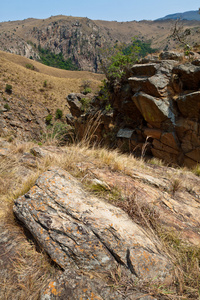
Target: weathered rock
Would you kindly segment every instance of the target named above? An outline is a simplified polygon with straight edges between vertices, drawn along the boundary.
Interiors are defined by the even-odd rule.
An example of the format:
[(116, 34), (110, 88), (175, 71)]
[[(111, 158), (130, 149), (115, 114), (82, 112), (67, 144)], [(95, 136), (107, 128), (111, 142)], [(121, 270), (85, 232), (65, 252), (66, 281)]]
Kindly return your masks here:
[(154, 156), (169, 163), (170, 164), (180, 165), (179, 164), (179, 162), (177, 158), (177, 154), (169, 153), (169, 152), (154, 148), (151, 149), (153, 156)]
[(81, 109), (82, 105), (80, 101), (80, 99), (84, 97), (84, 96), (85, 95), (72, 93), (68, 95), (67, 98), (66, 97), (68, 103), (70, 107), (70, 111), (72, 115), (73, 116), (78, 117), (82, 114), (82, 110)]
[(168, 123), (174, 124), (175, 120), (175, 117), (173, 111), (171, 110), (169, 101), (163, 99), (159, 99), (151, 96), (142, 92), (140, 92), (135, 94), (132, 98), (135, 104), (143, 116), (145, 120), (156, 128), (161, 128), (163, 122), (168, 121), (170, 122)]
[(184, 57), (183, 53), (180, 53), (172, 51), (164, 51), (160, 53), (160, 59), (165, 60), (175, 60), (180, 61)]
[(137, 64), (131, 67), (131, 73), (134, 75), (139, 76), (143, 76), (147, 77), (155, 75), (157, 71), (158, 67), (159, 66), (155, 63), (151, 63), (149, 64)]
[(170, 147), (165, 144), (164, 144), (159, 141), (155, 139), (153, 141), (153, 145), (155, 149), (161, 150), (166, 152), (171, 153), (178, 155), (179, 153), (178, 151), (173, 148)]
[(124, 129), (120, 129), (117, 134), (117, 137), (120, 138), (124, 138), (131, 139), (132, 136), (135, 130), (126, 128), (122, 128)]
[(161, 130), (157, 129), (145, 128), (144, 131), (145, 136), (154, 138), (159, 140), (161, 136), (162, 132)]
[(200, 79), (200, 67), (198, 66), (196, 66), (190, 63), (186, 63), (188, 64), (182, 64), (173, 68), (173, 73), (178, 75), (182, 83), (182, 86), (183, 90), (197, 90), (199, 89)]
[(199, 91), (188, 94), (184, 95), (185, 96), (180, 96), (177, 100), (178, 107), (181, 113), (184, 117), (188, 117), (194, 119), (192, 118), (198, 119), (200, 114), (200, 93)]
[[(68, 300), (87, 299), (116, 300), (114, 299), (123, 300), (157, 300), (150, 295), (146, 294), (136, 291), (130, 289), (127, 291), (116, 289), (106, 284), (104, 280), (100, 277), (96, 278), (91, 274), (85, 274), (77, 270), (68, 269), (55, 281), (50, 282), (48, 288), (44, 290), (40, 299), (43, 300), (56, 300), (63, 299)], [(134, 283), (130, 279), (126, 282), (134, 287)]]
[(41, 176), (37, 181), (35, 186), (25, 195), (19, 198), (15, 201), (14, 210), (15, 214), (25, 225), (30, 231), (39, 243), (56, 263), (63, 269), (74, 268), (89, 272), (93, 271), (98, 272), (110, 271), (119, 264), (125, 268), (126, 273), (144, 282), (151, 280), (158, 282), (170, 282), (172, 279), (172, 265), (167, 257), (166, 257), (159, 252), (159, 244), (148, 237), (144, 231), (130, 219), (122, 210), (100, 200), (89, 196), (83, 190), (78, 182), (67, 172), (56, 168), (48, 171)]
[(180, 143), (175, 133), (173, 132), (163, 132), (161, 136), (160, 141), (164, 144), (178, 151), (180, 151)]

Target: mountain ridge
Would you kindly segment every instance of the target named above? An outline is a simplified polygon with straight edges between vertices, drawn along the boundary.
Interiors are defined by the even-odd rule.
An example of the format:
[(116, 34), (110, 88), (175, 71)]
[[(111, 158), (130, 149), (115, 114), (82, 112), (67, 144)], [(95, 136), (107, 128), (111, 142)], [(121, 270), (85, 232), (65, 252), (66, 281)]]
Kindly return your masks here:
[(200, 21), (200, 17), (199, 10), (191, 10), (193, 11), (188, 11), (180, 13), (176, 13), (167, 15), (164, 17), (156, 19), (156, 21), (161, 20), (173, 19), (190, 20), (196, 20)]
[[(129, 45), (132, 43), (132, 38), (136, 37), (143, 42), (150, 42), (152, 47), (160, 50), (177, 48), (177, 42), (171, 38), (172, 29), (174, 25), (174, 20), (148, 21), (141, 21), (119, 22), (113, 21), (93, 20), (86, 18), (66, 16), (59, 15), (45, 19), (30, 19), (19, 21), (13, 21), (0, 23), (0, 50), (39, 60), (38, 46), (48, 50), (55, 54), (61, 53), (65, 60), (71, 59), (76, 66), (81, 70), (96, 72), (100, 72), (100, 51), (109, 47), (113, 47), (118, 43), (123, 43)], [(186, 37), (188, 44), (193, 45), (200, 42), (199, 28), (199, 22), (185, 20), (183, 23), (183, 30), (190, 29), (190, 35)]]

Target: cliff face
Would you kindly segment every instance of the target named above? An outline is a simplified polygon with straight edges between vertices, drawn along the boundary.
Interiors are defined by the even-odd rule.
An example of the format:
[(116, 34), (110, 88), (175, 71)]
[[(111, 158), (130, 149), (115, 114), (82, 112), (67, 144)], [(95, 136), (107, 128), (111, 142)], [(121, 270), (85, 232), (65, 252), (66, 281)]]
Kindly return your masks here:
[[(123, 150), (132, 152), (144, 156), (145, 152), (163, 160), (171, 164), (193, 167), (200, 161), (200, 141), (199, 134), (200, 130), (199, 126), (200, 110), (200, 56), (196, 53), (196, 58), (191, 62), (183, 63), (179, 62), (180, 54), (165, 52), (160, 55), (165, 59), (154, 58), (150, 60), (146, 59), (128, 69), (126, 74), (117, 82), (109, 81), (109, 105), (112, 110), (108, 113), (108, 105), (103, 107), (102, 97), (97, 98), (96, 104), (98, 112), (102, 110), (101, 123), (98, 134), (99, 141), (112, 134), (114, 138), (115, 144)], [(77, 121), (79, 125), (82, 119), (86, 116), (80, 117)], [(94, 107), (90, 114), (94, 115)], [(76, 126), (80, 132), (81, 126)], [(114, 123), (114, 132), (112, 129)], [(69, 103), (69, 95), (67, 99)]]
[(78, 66), (80, 69), (90, 71), (97, 72), (99, 68), (99, 48), (103, 47), (106, 41), (106, 38), (100, 34), (100, 29), (95, 23), (88, 19), (83, 19), (82, 22), (75, 20), (69, 21), (64, 24), (61, 22), (53, 22), (48, 25), (44, 27), (34, 27), (28, 34), (29, 37), (37, 40), (37, 44), (41, 45), (42, 48), (49, 49), (56, 54), (62, 53), (65, 59), (71, 58)]
[[(62, 16), (57, 16), (42, 20), (34, 19), (29, 19), (21, 21), (8, 22), (0, 23), (0, 50), (6, 51), (35, 59), (39, 59), (38, 45), (56, 54), (62, 53), (65, 59), (71, 58), (74, 63), (82, 70), (100, 72), (99, 59), (99, 55), (100, 49), (113, 45), (117, 42), (130, 44), (132, 40), (135, 36), (142, 41), (150, 41), (153, 48), (164, 49), (166, 46), (169, 50), (177, 46), (176, 42), (170, 38), (171, 30), (174, 20), (159, 21), (121, 22), (111, 21), (94, 21), (87, 18), (83, 18)], [(188, 43), (191, 45), (200, 41), (199, 32), (199, 21), (183, 21), (183, 30), (190, 28), (190, 34), (187, 38)]]

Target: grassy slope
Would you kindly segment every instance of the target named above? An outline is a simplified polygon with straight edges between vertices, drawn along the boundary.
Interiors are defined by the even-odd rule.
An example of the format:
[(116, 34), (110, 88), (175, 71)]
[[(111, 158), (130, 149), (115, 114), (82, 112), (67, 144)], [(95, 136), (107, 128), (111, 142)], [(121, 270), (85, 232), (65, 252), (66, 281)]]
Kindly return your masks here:
[[(90, 80), (91, 84), (91, 88), (93, 92), (97, 92), (104, 76), (100, 74), (96, 74), (84, 71), (72, 71), (62, 70), (46, 66), (38, 62), (16, 55), (7, 53), (0, 51), (0, 91), (4, 91), (6, 84), (11, 84), (14, 92), (16, 96), (23, 97), (32, 100), (37, 103), (38, 102), (43, 103), (47, 107), (54, 111), (59, 108), (66, 112), (65, 99), (68, 94), (72, 92), (80, 92), (82, 82), (85, 80)], [(26, 68), (26, 64), (33, 64), (36, 70), (30, 70)], [(47, 81), (47, 87), (43, 87), (44, 81)]]

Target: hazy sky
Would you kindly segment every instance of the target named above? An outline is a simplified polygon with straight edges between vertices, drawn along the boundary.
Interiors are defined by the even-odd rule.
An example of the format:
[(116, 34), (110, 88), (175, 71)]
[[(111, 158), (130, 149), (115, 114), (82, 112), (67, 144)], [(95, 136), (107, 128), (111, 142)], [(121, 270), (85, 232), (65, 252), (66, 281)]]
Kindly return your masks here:
[(98, 19), (105, 20), (127, 21), (138, 20), (153, 20), (166, 15), (178, 12), (183, 12), (191, 10), (197, 10), (200, 6), (200, 0), (164, 0), (166, 1), (158, 0), (101, 0), (99, 1), (91, 0), (35, 0), (31, 1), (27, 0), (1, 0), (0, 9), (0, 22), (11, 20), (22, 20), (30, 17), (42, 19), (60, 14), (70, 16), (68, 15), (74, 16), (87, 17), (94, 20)]

